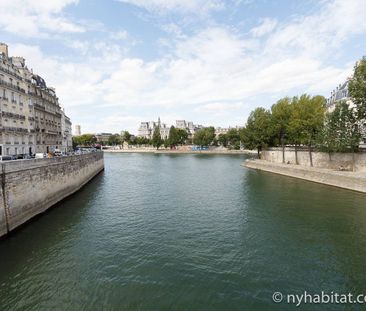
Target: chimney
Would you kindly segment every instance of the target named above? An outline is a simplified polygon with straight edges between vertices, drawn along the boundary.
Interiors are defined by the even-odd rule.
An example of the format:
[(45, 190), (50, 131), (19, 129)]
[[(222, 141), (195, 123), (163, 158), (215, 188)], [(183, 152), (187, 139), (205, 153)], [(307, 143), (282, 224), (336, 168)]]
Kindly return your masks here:
[(8, 57), (8, 47), (5, 43), (1, 43), (0, 41), (0, 54), (5, 54), (6, 57)]

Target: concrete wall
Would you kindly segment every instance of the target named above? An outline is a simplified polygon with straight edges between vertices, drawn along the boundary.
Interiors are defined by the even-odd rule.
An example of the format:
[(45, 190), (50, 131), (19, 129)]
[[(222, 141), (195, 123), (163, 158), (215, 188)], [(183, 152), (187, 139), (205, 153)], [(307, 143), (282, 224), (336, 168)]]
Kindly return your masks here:
[(49, 159), (40, 159), (17, 161), (11, 161), (2, 163), (2, 181), (0, 211), (0, 236), (5, 234), (27, 221), (36, 215), (43, 212), (56, 203), (78, 190), (104, 168), (103, 152), (94, 153), (64, 157), (60, 157)]
[(366, 193), (366, 179), (363, 174), (348, 172), (333, 171), (316, 168), (306, 167), (298, 165), (276, 164), (270, 162), (259, 160), (247, 160), (242, 165), (246, 167), (256, 169), (278, 174), (302, 179), (327, 185), (334, 186), (355, 191)]
[[(346, 170), (353, 171), (353, 155), (354, 157), (354, 170), (359, 172), (366, 171), (366, 153), (364, 152), (355, 153), (354, 155), (351, 153), (334, 153), (330, 154), (321, 152), (312, 152), (313, 164), (314, 167), (325, 168), (331, 169), (338, 170), (342, 167)], [(278, 163), (282, 163), (282, 148), (272, 148), (268, 150), (262, 151), (261, 155), (261, 159), (271, 162)], [(310, 162), (309, 153), (307, 150), (298, 150), (298, 161), (299, 165), (306, 166), (310, 166)], [(294, 148), (285, 148), (285, 163), (296, 164), (295, 152)]]

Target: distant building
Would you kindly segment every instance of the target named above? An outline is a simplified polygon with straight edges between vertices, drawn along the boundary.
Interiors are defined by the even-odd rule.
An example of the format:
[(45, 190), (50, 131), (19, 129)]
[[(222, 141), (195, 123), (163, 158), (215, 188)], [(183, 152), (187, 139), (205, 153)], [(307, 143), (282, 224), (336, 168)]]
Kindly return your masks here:
[(75, 125), (75, 136), (80, 136), (81, 134), (81, 126), (79, 125)]
[(354, 104), (349, 96), (348, 87), (350, 79), (346, 80), (343, 84), (339, 84), (331, 93), (330, 97), (328, 99), (327, 97), (326, 107), (328, 111), (333, 111), (337, 102), (344, 101), (351, 105)]
[(176, 120), (176, 128), (186, 130), (188, 134), (188, 138), (193, 138), (195, 134), (198, 130), (203, 128), (203, 126), (201, 125), (195, 125), (193, 122), (184, 120)]
[(152, 139), (154, 131), (154, 130), (157, 126), (160, 130), (160, 134), (162, 139), (165, 139), (169, 137), (169, 135), (170, 127), (160, 121), (160, 117), (159, 117), (157, 122), (153, 121), (145, 122), (141, 122), (140, 126), (138, 130), (138, 136), (141, 137), (148, 139)]
[(61, 124), (62, 142), (62, 146), (61, 151), (65, 152), (69, 152), (73, 150), (72, 139), (72, 124), (69, 117), (67, 117), (63, 109), (61, 112)]
[(243, 128), (244, 127), (239, 126), (235, 126), (237, 127), (230, 127), (226, 128), (218, 127), (215, 128), (215, 135), (217, 139), (220, 134), (227, 134), (228, 131), (232, 129), (235, 129), (239, 131), (239, 130)]

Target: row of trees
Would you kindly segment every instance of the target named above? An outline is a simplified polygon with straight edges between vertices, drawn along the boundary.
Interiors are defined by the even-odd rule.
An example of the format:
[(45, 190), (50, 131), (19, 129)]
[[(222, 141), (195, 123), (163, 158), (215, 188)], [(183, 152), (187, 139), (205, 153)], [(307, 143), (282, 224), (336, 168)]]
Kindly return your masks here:
[(245, 127), (240, 133), (240, 137), (246, 148), (251, 149), (257, 149), (259, 155), (263, 148), (274, 146), (282, 146), (283, 152), (283, 162), (285, 161), (284, 154), (285, 145), (293, 145), (295, 148), (296, 161), (297, 163), (297, 147), (306, 145), (309, 151), (310, 163), (312, 167), (312, 151), (315, 147), (319, 150), (331, 153), (334, 152), (354, 152), (358, 151), (359, 146), (365, 126), (366, 114), (366, 59), (364, 59), (355, 66), (355, 70), (353, 78), (349, 84), (349, 94), (353, 104), (351, 105), (345, 101), (338, 102), (335, 106), (334, 110), (330, 112), (326, 112), (326, 101), (324, 97), (320, 96), (310, 96), (305, 94), (299, 97), (287, 98), (282, 98), (268, 110), (263, 108), (258, 108), (251, 112)]
[(295, 151), (301, 145), (305, 145), (309, 148), (310, 161), (312, 164), (312, 158), (311, 154), (312, 148), (317, 144), (318, 135), (324, 123), (325, 111), (325, 98), (321, 96), (310, 96), (305, 94), (299, 97), (287, 98), (281, 99), (268, 110), (262, 108), (258, 108), (253, 111), (248, 118), (246, 126), (241, 133), (241, 138), (246, 148), (251, 149), (257, 149), (259, 156), (261, 149), (271, 146), (282, 146), (283, 150), (283, 162), (284, 160), (284, 149), (286, 144), (290, 144), (295, 146)]

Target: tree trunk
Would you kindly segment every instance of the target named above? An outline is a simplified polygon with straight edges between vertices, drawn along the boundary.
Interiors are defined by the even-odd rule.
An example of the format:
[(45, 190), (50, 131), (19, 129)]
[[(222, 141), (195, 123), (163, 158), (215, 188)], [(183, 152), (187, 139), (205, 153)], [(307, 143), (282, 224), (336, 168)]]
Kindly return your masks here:
[(313, 167), (313, 163), (312, 154), (311, 145), (309, 145), (309, 152), (310, 166)]
[(295, 144), (295, 161), (297, 166), (299, 164), (298, 161), (297, 144)]
[(258, 146), (257, 151), (258, 159), (261, 159), (260, 154), (260, 149)]
[(285, 163), (285, 146), (282, 140), (282, 163)]
[(352, 153), (352, 170), (354, 173), (355, 169), (355, 152), (353, 148)]

